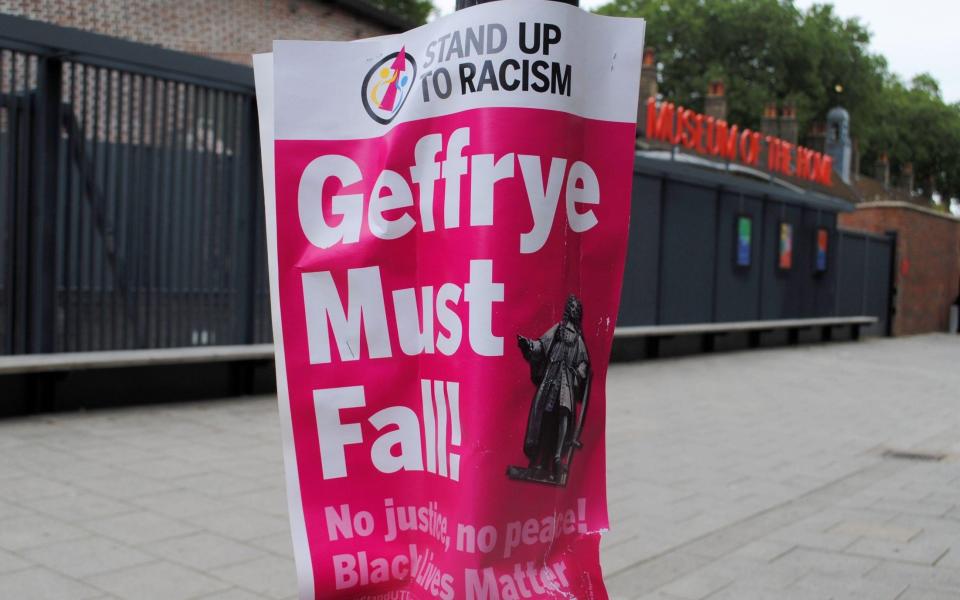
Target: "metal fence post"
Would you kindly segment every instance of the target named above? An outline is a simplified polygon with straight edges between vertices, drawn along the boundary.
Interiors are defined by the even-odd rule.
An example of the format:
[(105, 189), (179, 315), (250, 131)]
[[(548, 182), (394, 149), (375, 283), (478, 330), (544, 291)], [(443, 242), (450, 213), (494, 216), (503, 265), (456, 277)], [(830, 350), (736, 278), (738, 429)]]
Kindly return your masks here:
[[(772, 200), (768, 195), (764, 194), (761, 198), (758, 233), (758, 258), (757, 271), (758, 275), (757, 290), (757, 302), (756, 319), (761, 321), (764, 317), (764, 283), (767, 279), (765, 271), (765, 267), (767, 251), (765, 247), (766, 239), (766, 217), (768, 205)], [(760, 335), (758, 331), (756, 340), (759, 347)], [(778, 238), (775, 238), (775, 245), (777, 242)], [(751, 245), (751, 253), (753, 249)]]
[(254, 343), (254, 306), (256, 262), (259, 258), (256, 251), (256, 229), (258, 225), (257, 212), (260, 208), (256, 191), (259, 165), (258, 156), (259, 141), (255, 102), (253, 98), (248, 98), (243, 101), (240, 120), (243, 130), (243, 149), (238, 167), (246, 176), (241, 194), (239, 189), (236, 200), (245, 204), (240, 207), (240, 217), (238, 236), (241, 261), (238, 266), (238, 284), (240, 305), (237, 310), (240, 317), (240, 339), (236, 343), (249, 344)]
[(890, 337), (895, 336), (894, 323), (897, 311), (898, 277), (899, 272), (898, 267), (898, 230), (886, 230), (886, 234), (890, 241), (890, 256), (889, 273), (887, 307), (885, 307), (887, 312), (884, 335)]
[[(32, 148), (32, 96), (25, 90), (18, 90), (17, 66), (16, 55), (11, 52), (9, 80), (8, 109), (9, 129), (8, 138), (10, 146), (8, 153), (9, 201), (12, 205), (8, 226), (10, 238), (10, 250), (6, 268), (12, 272), (9, 278), (10, 294), (10, 351), (14, 354), (24, 354), (30, 351), (29, 333), (30, 281), (31, 262), (30, 257), (31, 208), (33, 204), (28, 196)], [(23, 61), (23, 79), (29, 72), (29, 58)]]
[(34, 133), (35, 145), (31, 175), (33, 186), (29, 251), (29, 304), (26, 308), (27, 314), (29, 351), (33, 353), (50, 353), (55, 349), (57, 283), (56, 278), (57, 221), (59, 156), (61, 132), (61, 103), (62, 61), (56, 56), (40, 57), (37, 72), (37, 92), (34, 98), (35, 106)]
[(863, 284), (861, 298), (861, 306), (860, 315), (867, 315), (867, 305), (868, 291), (870, 279), (870, 249), (871, 239), (867, 236), (863, 236), (864, 250)]
[(836, 272), (835, 303), (834, 312), (835, 316), (840, 316), (840, 311), (841, 295), (844, 281), (842, 275), (843, 242), (846, 237), (843, 230), (838, 229), (836, 255)]

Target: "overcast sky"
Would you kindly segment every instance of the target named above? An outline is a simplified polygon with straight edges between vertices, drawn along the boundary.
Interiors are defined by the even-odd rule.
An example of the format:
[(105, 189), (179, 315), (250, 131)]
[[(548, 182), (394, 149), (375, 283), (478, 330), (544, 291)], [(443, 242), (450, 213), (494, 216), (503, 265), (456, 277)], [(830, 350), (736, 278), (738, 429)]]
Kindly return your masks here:
[[(960, 100), (960, 0), (832, 0), (837, 12), (842, 17), (859, 17), (872, 32), (872, 51), (885, 56), (892, 71), (907, 81), (916, 74), (927, 70), (939, 81), (945, 100), (952, 102)], [(453, 11), (455, 0), (433, 0), (443, 15)], [(604, 4), (606, 0), (580, 0), (582, 7), (589, 9)], [(814, 4), (815, 0), (794, 0), (800, 8), (805, 9)]]

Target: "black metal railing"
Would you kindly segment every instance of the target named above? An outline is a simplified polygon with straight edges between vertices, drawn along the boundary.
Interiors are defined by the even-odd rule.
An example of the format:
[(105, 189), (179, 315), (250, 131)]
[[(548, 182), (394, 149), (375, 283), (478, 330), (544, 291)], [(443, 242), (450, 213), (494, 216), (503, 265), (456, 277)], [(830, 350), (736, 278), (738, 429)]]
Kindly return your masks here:
[(0, 18), (0, 337), (0, 354), (82, 351), (256, 343), (270, 340), (269, 310), (259, 158), (252, 73), (249, 68), (5, 16)]
[(25, 322), (16, 325), (18, 320), (23, 318), (15, 308), (29, 304), (28, 285), (30, 270), (33, 266), (28, 258), (32, 216), (31, 205), (32, 198), (31, 171), (35, 149), (36, 95), (38, 88), (38, 57), (32, 54), (11, 50), (3, 50), (0, 54), (0, 92), (2, 99), (0, 106), (0, 209), (0, 247), (2, 251), (0, 267), (0, 352), (8, 354), (24, 346)]

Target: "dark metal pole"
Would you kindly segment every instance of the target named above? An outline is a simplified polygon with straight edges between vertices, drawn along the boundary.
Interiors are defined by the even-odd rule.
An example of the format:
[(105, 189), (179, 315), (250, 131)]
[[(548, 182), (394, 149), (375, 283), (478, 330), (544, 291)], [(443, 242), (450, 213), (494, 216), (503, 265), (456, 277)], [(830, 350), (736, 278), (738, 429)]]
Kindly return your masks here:
[(890, 241), (890, 246), (891, 256), (888, 271), (889, 278), (888, 285), (888, 294), (886, 310), (884, 335), (890, 337), (894, 336), (894, 322), (896, 317), (897, 311), (898, 277), (899, 273), (898, 265), (899, 261), (898, 242), (898, 230), (887, 230), (885, 233)]
[[(456, 10), (460, 10), (466, 8), (476, 5), (490, 2), (498, 0), (456, 0)], [(579, 0), (554, 0), (556, 1), (568, 4), (579, 7)]]
[(54, 351), (55, 342), (57, 278), (57, 220), (61, 130), (61, 104), (62, 62), (58, 56), (45, 56), (37, 59), (36, 69), (38, 93), (34, 98), (36, 114), (34, 122), (36, 126), (34, 174), (31, 244), (29, 327), (30, 335), (29, 348), (32, 353), (49, 353)]

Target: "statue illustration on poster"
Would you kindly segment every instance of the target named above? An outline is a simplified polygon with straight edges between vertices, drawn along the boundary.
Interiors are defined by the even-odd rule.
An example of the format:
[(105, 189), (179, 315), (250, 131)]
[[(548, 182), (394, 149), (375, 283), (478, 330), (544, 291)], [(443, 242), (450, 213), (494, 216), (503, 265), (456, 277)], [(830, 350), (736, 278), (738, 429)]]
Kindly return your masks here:
[(508, 478), (561, 486), (565, 486), (575, 449), (579, 448), (589, 398), (591, 374), (589, 358), (582, 330), (582, 304), (575, 295), (569, 295), (562, 319), (538, 339), (530, 339), (518, 334), (518, 345), (531, 370), (531, 378), (536, 390), (530, 407), (524, 439), (524, 453), (530, 462), (527, 467), (510, 466), (507, 470)]

